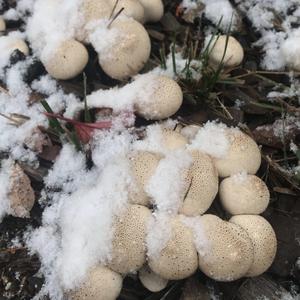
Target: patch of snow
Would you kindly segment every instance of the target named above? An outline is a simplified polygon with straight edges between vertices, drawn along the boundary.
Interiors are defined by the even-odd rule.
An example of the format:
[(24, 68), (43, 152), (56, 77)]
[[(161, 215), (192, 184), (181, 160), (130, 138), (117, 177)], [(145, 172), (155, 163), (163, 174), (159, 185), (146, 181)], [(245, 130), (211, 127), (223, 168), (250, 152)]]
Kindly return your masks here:
[(8, 196), (10, 183), (10, 170), (12, 165), (12, 161), (9, 159), (7, 160), (3, 160), (1, 161), (0, 172), (0, 183), (1, 187), (0, 192), (0, 224), (2, 221), (3, 217), (7, 214), (9, 214), (9, 210), (10, 208)]

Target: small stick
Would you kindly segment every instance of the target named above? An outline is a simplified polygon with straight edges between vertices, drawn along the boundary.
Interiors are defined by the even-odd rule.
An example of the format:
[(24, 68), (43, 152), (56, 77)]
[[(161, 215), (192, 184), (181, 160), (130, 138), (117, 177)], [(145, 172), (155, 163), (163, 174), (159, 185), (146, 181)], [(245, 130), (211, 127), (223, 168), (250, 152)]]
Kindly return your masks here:
[(124, 9), (124, 7), (119, 10), (119, 11), (110, 22), (107, 27), (109, 30), (109, 28), (111, 25), (118, 17), (122, 12)]
[(110, 16), (109, 19), (109, 21), (112, 17), (118, 4), (119, 0), (116, 0), (116, 1), (113, 8)]

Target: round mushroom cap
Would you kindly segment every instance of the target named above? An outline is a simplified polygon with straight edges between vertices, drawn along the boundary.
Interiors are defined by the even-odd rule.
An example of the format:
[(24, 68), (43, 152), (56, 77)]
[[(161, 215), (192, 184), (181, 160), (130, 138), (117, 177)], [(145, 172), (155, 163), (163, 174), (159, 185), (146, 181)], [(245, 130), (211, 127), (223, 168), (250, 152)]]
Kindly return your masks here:
[(131, 173), (136, 184), (135, 186), (136, 190), (129, 190), (129, 199), (130, 203), (134, 204), (138, 204), (146, 206), (150, 205), (150, 199), (145, 191), (145, 187), (148, 183), (151, 177), (155, 172), (160, 160), (160, 155), (146, 151), (137, 151), (130, 156), (130, 163)]
[(218, 191), (218, 175), (215, 167), (211, 158), (207, 155), (199, 151), (193, 151), (192, 154), (194, 161), (189, 171), (190, 171), (191, 182), (189, 188), (183, 201), (183, 203), (179, 211), (181, 213), (188, 216), (196, 216), (204, 213), (210, 207), (212, 203), (215, 198)]
[(138, 205), (130, 205), (126, 212), (116, 219), (114, 230), (114, 235), (112, 245), (111, 261), (107, 264), (109, 268), (121, 274), (125, 274), (137, 271), (143, 266), (146, 260), (146, 249), (145, 244), (147, 228), (147, 224), (151, 217), (151, 211), (146, 207)]
[[(215, 38), (211, 43), (210, 47), (209, 60), (212, 65), (218, 67), (222, 62), (225, 67), (235, 67), (241, 64), (243, 60), (244, 56), (244, 51), (241, 45), (235, 38), (231, 36), (227, 37), (226, 35), (222, 35)], [(225, 55), (223, 61), (222, 60), (225, 51)]]
[(144, 287), (148, 289), (149, 291), (154, 292), (158, 292), (162, 290), (167, 286), (168, 282), (169, 281), (161, 277), (152, 271), (148, 266), (144, 266), (143, 268), (139, 270), (139, 278)]
[(220, 177), (227, 177), (241, 172), (245, 172), (249, 174), (255, 174), (258, 170), (260, 166), (261, 162), (261, 155), (260, 150), (258, 146), (254, 140), (249, 136), (238, 130), (234, 129), (227, 129), (226, 133), (229, 143), (229, 148), (225, 157), (221, 158), (215, 158), (214, 163), (217, 169), (218, 173)]
[(81, 73), (85, 67), (88, 61), (88, 53), (85, 47), (79, 42), (75, 40), (69, 40), (61, 43), (53, 53), (49, 57), (45, 58), (42, 57), (42, 61), (47, 71), (50, 75), (56, 79), (67, 80), (75, 77)]
[(85, 24), (89, 23), (88, 22), (102, 19), (107, 18), (107, 20), (110, 16), (113, 8), (110, 2), (111, 1), (103, 0), (84, 0), (82, 3), (81, 11), (83, 14)]
[(138, 99), (136, 102), (136, 110), (139, 115), (144, 118), (148, 120), (158, 120), (165, 119), (173, 115), (178, 111), (182, 104), (183, 100), (183, 94), (181, 89), (179, 85), (172, 79), (165, 76), (154, 76), (151, 83), (153, 86), (151, 93), (146, 97), (142, 99)]
[(164, 248), (162, 250), (158, 257), (157, 256), (148, 258), (148, 262), (149, 266), (153, 272), (164, 278), (168, 280), (178, 280), (186, 278), (193, 274), (197, 270), (198, 264), (198, 258), (196, 249), (193, 240), (193, 235), (191, 230), (186, 226), (182, 222), (179, 216), (171, 219), (171, 237)]
[(271, 225), (263, 217), (256, 215), (239, 215), (237, 216), (233, 216), (229, 221), (238, 225), (242, 227), (247, 233), (251, 239), (254, 247), (254, 259), (253, 263), (245, 276), (252, 277), (257, 276), (265, 272), (271, 265), (275, 257), (277, 249), (277, 242), (275, 233)]
[(6, 29), (6, 24), (4, 19), (1, 15), (0, 18), (0, 31), (5, 31)]
[(139, 1), (142, 5), (144, 7), (145, 13), (145, 18), (146, 22), (155, 22), (159, 21), (162, 17), (164, 13), (164, 8), (163, 4), (161, 0), (139, 0)]
[(144, 23), (144, 8), (138, 0), (119, 0), (115, 9), (114, 14), (115, 15), (123, 8), (122, 14), (126, 15), (127, 17), (131, 17), (137, 21), (141, 23)]
[(1, 36), (0, 39), (4, 44), (5, 45), (3, 50), (6, 51), (8, 51), (8, 53), (12, 53), (13, 51), (18, 50), (24, 54), (26, 57), (29, 53), (29, 49), (25, 41), (19, 38), (11, 36)]
[(269, 203), (270, 198), (270, 194), (268, 188), (264, 182), (258, 177), (254, 175), (241, 174), (237, 174), (227, 178), (222, 181), (220, 186), (219, 193), (220, 199), (224, 209), (232, 215), (249, 214), (261, 214), (267, 207)]
[(281, 48), (281, 52), (284, 58), (287, 65), (291, 68), (297, 71), (300, 71), (300, 37), (298, 36), (296, 37), (290, 37), (285, 40), (282, 44)]
[(30, 212), (34, 205), (35, 201), (35, 194), (33, 188), (31, 187), (31, 183), (29, 178), (18, 164), (16, 164), (11, 168), (10, 181), (10, 190), (8, 196), (9, 199), (10, 213), (13, 216), (21, 218), (28, 217), (30, 216)]
[(163, 139), (163, 143), (166, 148), (171, 151), (183, 148), (187, 145), (188, 141), (187, 140), (183, 135), (178, 132), (174, 130), (169, 129), (165, 129), (162, 131)]
[(99, 61), (100, 65), (106, 74), (115, 79), (122, 80), (137, 74), (144, 66), (150, 57), (151, 47), (150, 37), (144, 27), (138, 22), (133, 19), (123, 18), (118, 18), (111, 24), (110, 28), (118, 30), (120, 37), (113, 42), (111, 46), (105, 49), (105, 53), (99, 53)]
[(89, 272), (86, 280), (79, 289), (72, 291), (68, 295), (68, 299), (73, 300), (115, 300), (118, 296), (122, 288), (122, 282), (123, 280), (121, 275), (105, 267), (97, 266)]
[(250, 238), (244, 229), (238, 226), (233, 226), (228, 222), (226, 222), (215, 216), (211, 215), (204, 215), (201, 219), (203, 226), (205, 237), (207, 240), (207, 249), (202, 249), (201, 253), (199, 253), (199, 267), (201, 271), (211, 278), (218, 281), (234, 281), (244, 276), (252, 265), (254, 257), (254, 249)]

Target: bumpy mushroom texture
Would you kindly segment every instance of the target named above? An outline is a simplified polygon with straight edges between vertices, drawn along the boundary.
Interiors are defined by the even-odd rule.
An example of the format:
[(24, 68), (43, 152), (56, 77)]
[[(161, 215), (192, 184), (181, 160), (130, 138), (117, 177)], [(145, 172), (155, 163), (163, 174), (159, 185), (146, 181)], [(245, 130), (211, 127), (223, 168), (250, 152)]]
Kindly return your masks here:
[(70, 79), (75, 77), (81, 73), (85, 67), (88, 61), (88, 53), (85, 47), (79, 42), (75, 40), (69, 40), (61, 43), (56, 49), (49, 57), (45, 58), (42, 57), (42, 61), (48, 73), (53, 77), (57, 79), (64, 80)]
[(199, 151), (193, 151), (192, 154), (194, 161), (190, 169), (191, 182), (183, 202), (182, 206), (179, 211), (181, 213), (188, 216), (195, 216), (205, 213), (211, 205), (218, 191), (218, 175), (215, 167), (211, 158), (207, 155)]
[(159, 21), (162, 17), (164, 13), (164, 9), (163, 2), (160, 0), (139, 0), (140, 4), (141, 3), (145, 10), (145, 18), (146, 22), (155, 22)]
[(158, 292), (162, 290), (167, 286), (168, 282), (169, 281), (161, 277), (155, 273), (146, 265), (141, 269), (139, 271), (139, 278), (144, 287), (148, 289), (149, 291), (154, 292)]
[(165, 119), (173, 115), (178, 111), (182, 104), (183, 100), (183, 94), (181, 89), (179, 85), (174, 80), (169, 78), (165, 76), (154, 76), (152, 80), (153, 80), (153, 88), (151, 92), (148, 97), (143, 99), (139, 99), (136, 103), (136, 110), (139, 115), (144, 118), (148, 120), (158, 120)]
[[(115, 15), (123, 8), (122, 14), (126, 15), (127, 17), (131, 17), (137, 21), (141, 23), (145, 22), (144, 21), (144, 8), (138, 0), (120, 0), (117, 4), (115, 9), (114, 14)], [(110, 1), (115, 2), (117, 1), (113, 1), (112, 0)]]
[(240, 131), (228, 129), (226, 134), (229, 141), (229, 148), (225, 157), (219, 158), (214, 159), (214, 163), (217, 169), (218, 173), (220, 177), (227, 177), (241, 172), (245, 172), (249, 174), (255, 174), (258, 170), (260, 166), (261, 162), (261, 155), (260, 150), (258, 146), (254, 140), (249, 136)]
[(76, 290), (69, 293), (67, 298), (70, 300), (115, 300), (118, 296), (122, 288), (122, 282), (123, 280), (121, 275), (105, 267), (99, 266), (91, 270), (88, 275), (86, 281), (82, 284), (80, 288)]
[(164, 129), (162, 132), (163, 139), (163, 143), (165, 147), (169, 150), (175, 150), (184, 148), (187, 144), (188, 142), (186, 138), (183, 135), (176, 131), (169, 129)]
[(220, 199), (223, 206), (226, 211), (233, 215), (248, 214), (261, 214), (267, 207), (269, 203), (270, 195), (268, 188), (264, 182), (261, 179), (254, 175), (239, 174), (227, 178), (223, 180), (220, 186), (219, 193)]
[(8, 36), (4, 36), (0, 37), (1, 40), (5, 40), (6, 44), (6, 50), (12, 53), (13, 51), (18, 50), (24, 54), (26, 57), (29, 53), (29, 49), (25, 41), (19, 38)]
[(10, 178), (10, 190), (9, 195), (10, 210), (10, 214), (16, 217), (24, 218), (25, 217), (29, 217), (30, 212), (35, 202), (35, 196), (34, 191), (31, 186), (31, 183), (29, 178), (18, 164), (15, 164), (12, 168)]
[(0, 32), (2, 32), (6, 30), (6, 25), (5, 21), (1, 15), (0, 18)]
[(135, 189), (129, 191), (129, 199), (130, 203), (134, 204), (138, 204), (146, 206), (150, 205), (150, 199), (145, 191), (145, 187), (148, 183), (151, 177), (155, 172), (160, 160), (160, 156), (154, 153), (149, 152), (145, 151), (137, 151), (130, 156), (130, 164), (131, 174), (133, 177), (135, 183)]
[(158, 256), (153, 257), (149, 257), (148, 264), (152, 271), (162, 277), (168, 280), (178, 280), (189, 277), (191, 275), (197, 270), (198, 264), (198, 258), (196, 249), (194, 245), (193, 239), (193, 235), (190, 229), (185, 226), (180, 219), (180, 217), (174, 217), (171, 221), (171, 237), (167, 244)]
[(251, 239), (254, 247), (254, 259), (253, 263), (245, 276), (252, 277), (257, 276), (265, 272), (271, 265), (275, 257), (277, 249), (277, 241), (275, 233), (272, 227), (263, 217), (256, 215), (239, 215), (231, 218), (230, 222), (234, 223), (242, 227), (247, 233)]
[(151, 48), (151, 44), (149, 36), (144, 27), (138, 22), (133, 19), (123, 18), (117, 18), (109, 28), (118, 30), (120, 37), (113, 42), (109, 48), (105, 49), (105, 53), (99, 53), (99, 61), (100, 65), (106, 74), (115, 79), (122, 80), (135, 75), (144, 67), (150, 56)]
[(85, 24), (86, 24), (91, 21), (94, 21), (106, 18), (108, 19), (110, 16), (112, 12), (113, 7), (110, 2), (111, 1), (103, 0), (84, 0), (82, 3), (81, 11), (83, 14)]
[[(222, 63), (226, 67), (230, 68), (235, 67), (241, 64), (243, 60), (244, 56), (244, 51), (241, 45), (235, 38), (231, 36), (227, 37), (225, 34), (221, 36), (217, 37), (211, 42), (209, 57), (209, 62), (214, 66), (218, 66)], [(224, 57), (223, 61), (222, 61), (223, 55)]]
[(114, 226), (114, 235), (112, 245), (111, 261), (108, 263), (108, 267), (116, 272), (123, 274), (127, 274), (139, 270), (144, 264), (146, 260), (146, 253), (145, 242), (147, 229), (147, 225), (151, 217), (151, 212), (147, 207), (136, 205), (131, 205), (126, 212), (117, 219)]
[(205, 215), (201, 218), (204, 229), (204, 233), (208, 242), (208, 248), (199, 254), (199, 267), (201, 271), (211, 278), (218, 281), (231, 281), (236, 280), (244, 276), (250, 268), (253, 262), (254, 256), (254, 251), (251, 239), (250, 238), (245, 230), (238, 226), (233, 226), (228, 222), (222, 220), (216, 216), (212, 215)]

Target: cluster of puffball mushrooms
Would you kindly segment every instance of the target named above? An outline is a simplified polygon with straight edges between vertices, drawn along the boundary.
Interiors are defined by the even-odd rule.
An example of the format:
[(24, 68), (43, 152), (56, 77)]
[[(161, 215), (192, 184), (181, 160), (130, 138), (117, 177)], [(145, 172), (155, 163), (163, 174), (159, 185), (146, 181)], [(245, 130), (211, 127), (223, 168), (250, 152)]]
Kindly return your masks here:
[[(138, 272), (139, 279), (146, 288), (154, 292), (164, 289), (170, 280), (180, 280), (191, 276), (198, 268), (209, 277), (218, 281), (232, 281), (244, 277), (256, 276), (265, 272), (273, 262), (277, 247), (276, 236), (270, 224), (260, 215), (268, 206), (270, 195), (267, 187), (263, 181), (255, 175), (261, 164), (260, 149), (252, 138), (237, 129), (225, 128), (224, 133), (229, 142), (229, 148), (225, 157), (220, 158), (212, 157), (196, 149), (189, 150), (193, 160), (191, 166), (182, 172), (185, 187), (178, 214), (170, 218), (171, 237), (157, 256), (148, 255), (146, 238), (148, 224), (152, 216), (152, 202), (145, 188), (162, 158), (161, 154), (147, 151), (137, 151), (130, 156), (131, 172), (137, 187), (134, 191), (129, 192), (130, 204), (125, 213), (115, 219), (111, 259), (105, 266), (95, 266), (89, 273), (84, 283), (78, 289), (66, 293), (69, 299), (90, 299), (105, 300), (116, 299), (121, 291), (123, 278), (128, 274)], [(142, 25), (146, 21), (155, 22), (163, 16), (163, 6), (161, 0), (120, 0), (115, 8), (115, 1), (99, 1), (85, 0), (82, 7), (86, 22), (96, 19), (113, 18), (114, 13), (120, 12), (126, 16), (114, 19), (108, 26), (108, 30), (116, 29), (121, 32), (121, 37), (107, 50), (109, 54), (103, 56), (99, 52), (99, 62), (103, 70), (112, 78), (122, 80), (136, 75), (143, 67), (149, 57), (151, 48), (149, 35)], [(72, 40), (64, 41), (51, 57), (43, 62), (49, 74), (57, 79), (69, 79), (81, 73), (88, 61), (88, 53), (83, 43), (89, 43), (88, 34), (84, 30)], [(146, 104), (136, 103), (138, 113), (147, 119), (156, 120), (166, 119), (174, 114), (181, 107), (183, 95), (179, 86), (174, 80), (161, 76), (157, 76), (160, 82)], [(229, 37), (226, 55), (223, 57), (227, 36), (219, 36), (209, 54), (211, 65), (218, 65), (222, 60), (226, 68), (234, 67), (240, 64), (244, 55), (242, 47), (233, 37)], [(190, 125), (176, 130), (163, 129), (165, 146), (170, 150), (187, 149), (192, 138), (197, 134), (199, 127)], [(13, 169), (17, 176), (11, 175), (13, 188), (9, 198), (12, 204), (14, 198), (13, 191), (19, 196), (18, 186), (30, 186), (28, 179), (17, 164)], [(206, 244), (206, 249), (200, 249), (195, 242), (195, 233), (186, 221), (186, 217), (198, 217)], [(218, 193), (223, 207), (232, 217), (226, 222), (217, 216), (205, 213), (212, 204)], [(25, 192), (32, 201), (23, 212), (17, 204), (14, 205), (15, 215), (24, 216), (32, 207), (34, 200), (34, 193), (28, 188)], [(27, 55), (29, 51), (25, 43), (14, 39), (12, 46)], [(0, 25), (5, 27), (1, 21)]]

